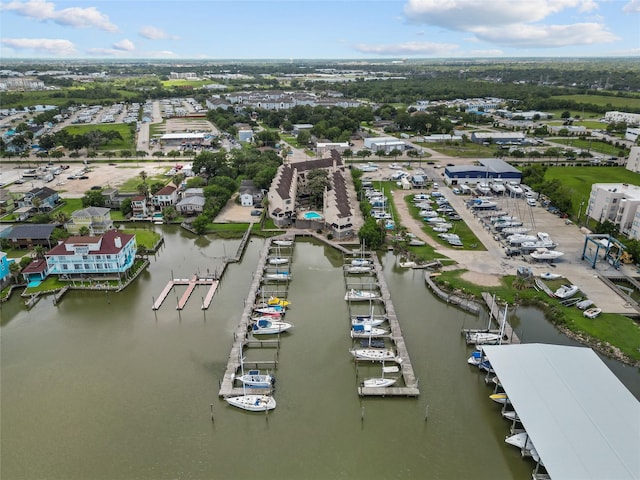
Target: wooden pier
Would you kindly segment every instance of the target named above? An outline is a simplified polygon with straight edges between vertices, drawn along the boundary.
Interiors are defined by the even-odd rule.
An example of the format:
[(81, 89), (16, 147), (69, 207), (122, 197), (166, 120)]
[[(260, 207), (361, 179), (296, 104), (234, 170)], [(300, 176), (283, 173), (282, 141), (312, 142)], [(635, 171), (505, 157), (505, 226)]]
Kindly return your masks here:
[(197, 275), (193, 275), (190, 279), (174, 279), (168, 282), (158, 298), (154, 302), (152, 306), (152, 310), (158, 310), (173, 288), (177, 285), (187, 285), (187, 289), (177, 303), (176, 309), (181, 310), (183, 309), (194, 290), (197, 285), (209, 285), (210, 287), (203, 301), (201, 308), (206, 309), (209, 307), (220, 281), (219, 279), (212, 277), (206, 277), (202, 278)]
[(401, 373), (405, 386), (403, 387), (395, 386), (380, 388), (358, 386), (358, 394), (361, 396), (398, 396), (417, 397), (420, 393), (418, 386), (418, 381), (415, 375), (404, 339), (387, 284), (380, 263), (375, 255), (371, 255), (375, 272), (391, 331), (390, 338), (395, 347), (396, 355), (400, 360), (398, 363), (401, 369)]
[[(248, 333), (255, 300), (261, 284), (263, 274), (271, 248), (271, 241), (268, 241), (263, 248), (259, 257), (255, 272), (249, 290), (239, 324), (234, 332), (234, 341), (228, 359), (227, 365), (224, 376), (221, 382), (218, 395), (223, 398), (253, 393), (265, 393), (265, 389), (258, 389), (244, 388), (235, 386), (235, 378), (240, 367), (240, 360), (243, 355), (243, 350), (245, 346), (254, 346), (257, 341), (263, 346), (267, 344), (274, 347), (273, 341), (262, 341), (250, 339)], [(253, 362), (244, 362), (245, 365), (252, 365), (261, 366), (270, 365), (275, 368), (278, 362), (279, 344), (279, 336), (273, 361)]]
[(493, 295), (487, 292), (482, 292), (481, 294), (489, 310), (489, 314), (492, 321), (495, 321), (499, 328), (501, 327), (503, 320), (505, 321), (503, 336), (511, 344), (521, 344), (520, 340), (517, 334), (516, 334), (508, 321), (504, 319), (505, 309), (501, 309), (499, 305), (494, 300)]

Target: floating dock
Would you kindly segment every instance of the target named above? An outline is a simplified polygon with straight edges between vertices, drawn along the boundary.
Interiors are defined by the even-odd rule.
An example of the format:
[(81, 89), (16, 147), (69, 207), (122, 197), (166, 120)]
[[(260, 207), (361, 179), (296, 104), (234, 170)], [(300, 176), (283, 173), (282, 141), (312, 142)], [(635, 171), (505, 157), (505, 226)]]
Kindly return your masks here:
[(177, 303), (176, 309), (181, 310), (183, 309), (194, 290), (197, 285), (209, 285), (210, 287), (205, 297), (201, 308), (206, 309), (209, 307), (220, 281), (219, 279), (212, 277), (201, 277), (195, 275), (189, 279), (174, 279), (168, 282), (158, 298), (154, 302), (152, 306), (152, 310), (158, 310), (161, 306), (169, 294), (176, 285), (187, 285), (187, 289)]

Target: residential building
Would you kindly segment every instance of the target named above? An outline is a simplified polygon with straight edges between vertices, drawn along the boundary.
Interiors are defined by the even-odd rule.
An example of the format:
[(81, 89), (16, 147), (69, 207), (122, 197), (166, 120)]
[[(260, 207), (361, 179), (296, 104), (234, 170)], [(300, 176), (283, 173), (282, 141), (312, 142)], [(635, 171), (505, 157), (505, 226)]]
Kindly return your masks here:
[(254, 207), (257, 202), (259, 206), (261, 199), (261, 194), (259, 190), (255, 187), (252, 180), (242, 180), (239, 189), (239, 196), (241, 205), (247, 207)]
[(600, 223), (608, 221), (616, 225), (621, 233), (633, 239), (640, 240), (640, 186), (623, 183), (597, 183), (592, 185), (591, 191), (586, 210), (587, 217), (591, 218)]
[(176, 186), (171, 185), (167, 185), (152, 196), (152, 203), (156, 210), (162, 210), (162, 208), (169, 206), (175, 206), (178, 200), (178, 195)]
[(635, 146), (630, 149), (630, 153), (626, 165), (626, 169), (627, 169), (633, 172), (640, 173), (640, 146)]
[(38, 187), (40, 188), (35, 188), (25, 193), (24, 197), (18, 200), (18, 207), (25, 208), (32, 208), (44, 212), (52, 210), (59, 203), (59, 196), (57, 192), (47, 187)]
[(59, 275), (65, 278), (72, 278), (76, 276), (111, 276), (115, 275), (119, 277), (133, 266), (137, 247), (135, 235), (126, 234), (115, 230), (111, 230), (100, 236), (72, 236), (60, 243), (48, 252), (45, 256), (49, 274)]
[(10, 276), (10, 271), (9, 262), (7, 256), (5, 252), (0, 251), (0, 285), (4, 285), (8, 280)]
[(205, 198), (203, 196), (192, 195), (183, 197), (176, 205), (176, 209), (180, 214), (185, 215), (197, 215), (203, 212), (205, 203)]
[(3, 231), (3, 236), (7, 239), (12, 248), (28, 248), (30, 249), (36, 246), (51, 248), (53, 241), (51, 237), (56, 226), (51, 224), (27, 224), (23, 225), (15, 225), (6, 235)]
[(83, 226), (87, 228), (91, 236), (103, 234), (108, 231), (113, 229), (113, 221), (112, 221), (109, 208), (99, 207), (89, 207), (84, 209), (75, 211), (71, 214), (71, 219), (64, 225), (71, 235), (78, 235)]
[(137, 195), (131, 199), (131, 203), (132, 213), (133, 217), (139, 218), (143, 218), (149, 216), (149, 211), (147, 205), (147, 197), (143, 195)]
[(625, 136), (625, 140), (631, 141), (635, 144), (640, 136), (640, 128), (635, 128), (629, 127), (626, 129)]
[(12, 212), (15, 208), (15, 200), (12, 194), (8, 190), (3, 188), (4, 189), (0, 189), (0, 213), (8, 213)]

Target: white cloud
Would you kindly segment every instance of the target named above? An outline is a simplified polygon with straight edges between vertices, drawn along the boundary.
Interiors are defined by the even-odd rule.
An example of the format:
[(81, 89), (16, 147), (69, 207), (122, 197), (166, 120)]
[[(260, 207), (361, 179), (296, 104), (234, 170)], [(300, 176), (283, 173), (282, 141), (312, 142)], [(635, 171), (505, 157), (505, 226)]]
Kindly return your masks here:
[(135, 50), (135, 45), (131, 41), (127, 39), (124, 39), (120, 41), (113, 44), (113, 49), (119, 50), (122, 51), (131, 51)]
[(474, 33), (482, 40), (510, 47), (545, 48), (563, 47), (573, 45), (589, 45), (616, 41), (618, 37), (602, 28), (601, 24), (589, 23), (582, 24), (541, 26), (535, 25), (509, 25), (498, 30), (484, 27), (474, 29)]
[(110, 22), (109, 17), (101, 12), (95, 7), (80, 8), (78, 7), (72, 7), (60, 10), (56, 10), (54, 3), (43, 0), (29, 0), (25, 2), (15, 0), (1, 5), (1, 10), (11, 11), (22, 16), (41, 21), (45, 21), (49, 20), (60, 25), (64, 25), (79, 28), (96, 28), (110, 32), (114, 32), (118, 30), (117, 26)]
[(149, 53), (145, 55), (145, 57), (158, 58), (173, 58), (177, 57), (177, 54), (171, 51), (163, 50), (165, 51), (159, 51), (147, 52)]
[(444, 56), (450, 54), (459, 47), (454, 44), (423, 42), (405, 42), (407, 43), (382, 45), (359, 44), (354, 46), (355, 49), (363, 53), (371, 53), (381, 55), (388, 55), (401, 56), (412, 55), (435, 56)]
[(7, 38), (0, 40), (2, 44), (15, 50), (32, 50), (36, 55), (41, 54), (45, 54), (57, 56), (71, 56), (77, 53), (75, 46), (71, 41), (62, 39), (28, 38)]
[(142, 26), (139, 31), (139, 35), (145, 38), (152, 40), (157, 40), (166, 39), (177, 40), (179, 37), (169, 34), (163, 30), (159, 28), (151, 26)]
[(477, 57), (495, 57), (504, 56), (504, 51), (499, 49), (488, 49), (486, 50), (473, 50), (469, 52), (470, 56)]
[(623, 12), (628, 13), (640, 13), (640, 0), (630, 0), (623, 8)]
[(409, 0), (404, 9), (407, 20), (411, 23), (429, 24), (444, 27), (449, 29), (466, 31), (477, 26), (497, 26), (524, 23), (538, 22), (549, 16), (573, 7), (581, 12), (588, 12), (597, 8), (597, 4), (592, 0), (493, 0), (489, 2), (480, 2), (476, 0)]

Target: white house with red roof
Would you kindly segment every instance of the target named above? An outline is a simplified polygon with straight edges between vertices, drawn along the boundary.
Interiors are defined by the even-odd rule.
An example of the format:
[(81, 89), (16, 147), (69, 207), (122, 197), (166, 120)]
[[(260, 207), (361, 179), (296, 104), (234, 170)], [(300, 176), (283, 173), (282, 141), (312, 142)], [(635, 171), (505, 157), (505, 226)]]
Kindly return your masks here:
[(140, 218), (149, 216), (149, 212), (147, 206), (147, 200), (146, 196), (142, 195), (138, 195), (131, 199), (131, 203), (132, 213), (134, 217)]
[(135, 235), (126, 234), (116, 230), (111, 230), (100, 236), (71, 236), (45, 254), (49, 274), (70, 276), (85, 275), (91, 276), (120, 274), (125, 272), (133, 266), (137, 249), (137, 245)]

